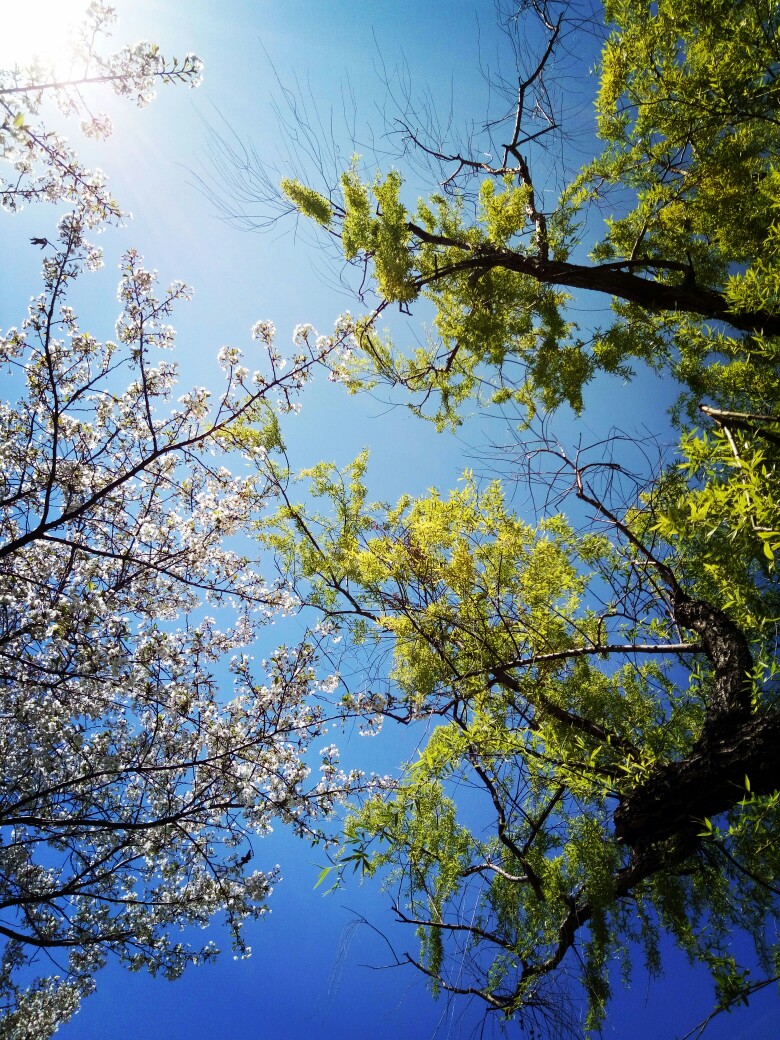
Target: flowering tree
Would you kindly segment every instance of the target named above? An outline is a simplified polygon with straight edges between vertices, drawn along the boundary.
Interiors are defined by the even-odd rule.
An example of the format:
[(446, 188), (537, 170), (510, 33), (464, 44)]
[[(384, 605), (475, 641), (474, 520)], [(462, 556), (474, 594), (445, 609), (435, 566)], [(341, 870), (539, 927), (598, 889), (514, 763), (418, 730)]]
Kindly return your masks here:
[(93, 112), (84, 91), (102, 84), (143, 108), (153, 99), (158, 84), (184, 82), (195, 88), (201, 80), (202, 64), (196, 56), (188, 53), (183, 60), (166, 60), (156, 45), (142, 41), (104, 57), (96, 46), (101, 37), (108, 35), (116, 17), (114, 9), (101, 0), (93, 0), (74, 35), (70, 66), (79, 72), (63, 80), (53, 67), (42, 63), (0, 71), (0, 136), (3, 158), (10, 162), (13, 172), (0, 179), (0, 204), (10, 212), (31, 201), (66, 202), (79, 208), (89, 226), (121, 217), (120, 207), (109, 191), (102, 171), (86, 169), (67, 142), (44, 124), (33, 122), (46, 102), (54, 102), (64, 115), (79, 118), (82, 131), (89, 137), (101, 139), (111, 134), (110, 118)]
[[(0, 1036), (41, 1038), (70, 1016), (108, 956), (170, 978), (217, 953), (213, 943), (195, 947), (171, 933), (223, 914), (236, 952), (247, 954), (241, 925), (263, 913), (278, 869), (252, 870), (252, 840), (279, 819), (317, 841), (319, 820), (358, 779), (340, 772), (332, 745), (322, 750), (320, 775), (311, 778), (305, 755), (328, 721), (312, 641), (276, 649), (258, 670), (245, 650), (265, 622), (295, 604), (285, 587), (264, 582), (254, 561), (228, 544), (264, 507), (270, 489), (264, 473), (267, 454), (281, 448), (276, 413), (297, 408), (296, 396), (317, 364), (345, 335), (312, 340), (304, 329), (288, 366), (274, 345), (274, 326), (259, 321), (252, 335), (267, 352), (268, 368), (250, 375), (237, 348), (221, 349), (225, 388), (214, 402), (202, 387), (175, 398), (176, 366), (164, 357), (175, 341), (168, 317), (190, 291), (180, 282), (161, 293), (133, 250), (122, 261), (116, 341), (100, 342), (83, 328), (69, 300), (75, 279), (100, 265), (100, 253), (86, 239), (87, 230), (121, 214), (102, 177), (86, 170), (60, 138), (28, 121), (49, 93), (65, 111), (81, 111), (85, 84), (98, 80), (144, 104), (156, 82), (197, 77), (198, 59), (169, 64), (146, 43), (104, 60), (96, 56), (92, 40), (111, 12), (96, 2), (82, 44), (84, 75), (79, 83), (44, 82), (16, 71), (0, 79), (4, 150), (15, 172), (1, 186), (5, 208), (42, 199), (74, 205), (59, 223), (56, 243), (44, 239), (43, 287), (21, 325), (0, 335), (0, 362), (10, 398), (0, 408), (0, 755), (0, 937)], [(221, 695), (217, 670), (232, 675), (232, 700)], [(220, 462), (237, 463), (239, 445), (244, 455), (238, 475)], [(99, 117), (88, 122), (88, 132), (108, 129)]]

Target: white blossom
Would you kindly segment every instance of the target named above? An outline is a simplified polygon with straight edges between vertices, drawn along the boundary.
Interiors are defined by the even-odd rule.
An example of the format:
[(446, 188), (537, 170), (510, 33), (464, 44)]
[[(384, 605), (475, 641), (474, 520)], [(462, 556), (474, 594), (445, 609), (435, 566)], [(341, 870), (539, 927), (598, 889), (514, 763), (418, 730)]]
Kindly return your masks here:
[[(115, 340), (101, 342), (86, 329), (70, 296), (75, 278), (102, 265), (102, 253), (87, 237), (124, 215), (101, 170), (85, 168), (70, 145), (41, 122), (48, 101), (79, 122), (85, 135), (100, 139), (111, 133), (111, 122), (84, 98), (85, 81), (56, 83), (45, 66), (0, 73), (0, 152), (7, 176), (0, 180), (0, 204), (10, 212), (37, 201), (69, 206), (52, 241), (42, 242), (42, 291), (32, 298), (24, 321), (0, 333), (0, 376), (19, 398), (0, 402), (0, 752), (0, 890), (4, 926), (19, 937), (0, 948), (0, 994), (6, 1035), (45, 1038), (75, 1012), (109, 953), (134, 970), (146, 968), (170, 978), (217, 955), (215, 943), (181, 942), (181, 931), (224, 917), (237, 957), (249, 956), (242, 925), (264, 914), (280, 870), (248, 868), (252, 839), (270, 833), (278, 820), (312, 841), (324, 839), (323, 822), (350, 791), (371, 786), (357, 771), (342, 772), (334, 743), (316, 752), (329, 725), (353, 712), (345, 700), (330, 703), (341, 679), (319, 666), (316, 644), (335, 632), (324, 625), (313, 640), (276, 648), (259, 666), (250, 653), (261, 628), (302, 609), (300, 599), (287, 583), (264, 581), (254, 549), (258, 523), (277, 492), (273, 455), (281, 445), (255, 428), (275, 410), (294, 413), (315, 369), (343, 348), (351, 333), (348, 321), (323, 338), (309, 324), (294, 329), (292, 354), (278, 348), (274, 323), (258, 320), (251, 335), (265, 347), (251, 376), (239, 348), (223, 347), (217, 355), (226, 375), (221, 393), (198, 387), (177, 391), (177, 366), (166, 353), (174, 348), (173, 309), (192, 295), (182, 281), (160, 291), (156, 274), (133, 249), (122, 258)], [(203, 65), (194, 55), (169, 62), (147, 41), (102, 57), (95, 44), (116, 18), (111, 5), (93, 0), (75, 40), (81, 74), (144, 107), (161, 83), (199, 83)], [(63, 974), (37, 977), (41, 942), (55, 946)], [(229, 689), (218, 687), (219, 663), (227, 663)]]
[(183, 60), (168, 61), (153, 43), (140, 42), (104, 57), (96, 45), (116, 18), (111, 6), (97, 2), (89, 5), (83, 25), (77, 28), (71, 48), (72, 67), (79, 67), (81, 79), (61, 80), (53, 69), (42, 63), (0, 71), (0, 155), (12, 168), (12, 174), (0, 178), (0, 205), (11, 213), (34, 201), (63, 202), (79, 207), (85, 226), (94, 227), (108, 221), (119, 221), (124, 214), (108, 189), (103, 172), (85, 168), (65, 138), (47, 129), (38, 119), (47, 102), (51, 102), (67, 117), (78, 117), (84, 135), (102, 140), (112, 132), (111, 121), (104, 115), (94, 113), (84, 94), (87, 84), (98, 81), (142, 107), (151, 101), (159, 84), (182, 82), (194, 87), (202, 81), (203, 65), (198, 57), (188, 53)]
[[(278, 647), (260, 667), (247, 652), (262, 626), (301, 608), (292, 588), (263, 580), (251, 537), (274, 494), (271, 440), (254, 445), (251, 425), (274, 407), (294, 412), (301, 390), (326, 351), (308, 330), (297, 335), (297, 353), (286, 358), (276, 351), (274, 324), (259, 321), (252, 334), (267, 345), (267, 370), (250, 377), (237, 349), (224, 347), (217, 356), (227, 372), (221, 394), (197, 386), (179, 394), (176, 363), (159, 354), (174, 348), (173, 310), (192, 294), (180, 281), (160, 291), (156, 275), (132, 249), (122, 259), (115, 341), (100, 342), (84, 326), (70, 295), (76, 277), (102, 264), (102, 253), (86, 240), (90, 229), (120, 214), (100, 171), (86, 171), (62, 140), (40, 128), (15, 123), (14, 97), (31, 123), (45, 99), (32, 88), (26, 94), (1, 94), (5, 154), (15, 171), (0, 187), (4, 206), (44, 200), (74, 203), (42, 253), (43, 285), (20, 324), (0, 333), (0, 374), (19, 399), (0, 402), (0, 756), (4, 764), (0, 785), (0, 890), (4, 926), (19, 936), (0, 950), (0, 992), (7, 1035), (45, 1038), (75, 1012), (109, 953), (134, 970), (147, 968), (171, 978), (215, 956), (216, 946), (181, 941), (181, 930), (224, 916), (237, 956), (249, 956), (242, 925), (263, 914), (280, 871), (248, 869), (249, 840), (268, 833), (279, 820), (313, 841), (322, 837), (321, 822), (363, 777), (340, 771), (335, 746), (323, 749), (319, 771), (310, 764), (330, 720), (346, 714), (342, 705), (327, 706), (339, 676), (322, 676), (312, 643)], [(95, 62), (117, 91), (144, 105), (158, 82), (200, 75), (196, 58), (171, 66), (147, 43)], [(64, 975), (38, 978), (40, 943), (56, 946)], [(59, 100), (66, 111), (83, 112), (77, 88), (63, 87)], [(109, 6), (94, 0), (88, 17), (103, 26), (112, 15)], [(229, 662), (231, 689), (219, 689), (214, 676), (219, 662)], [(220, 464), (238, 456), (241, 473)], [(94, 121), (85, 132), (109, 130)]]

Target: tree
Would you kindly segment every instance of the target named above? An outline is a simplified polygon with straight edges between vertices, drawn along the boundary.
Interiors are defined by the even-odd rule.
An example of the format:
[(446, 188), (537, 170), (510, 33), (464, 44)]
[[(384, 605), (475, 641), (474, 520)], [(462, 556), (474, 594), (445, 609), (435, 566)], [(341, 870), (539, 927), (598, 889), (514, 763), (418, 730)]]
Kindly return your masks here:
[(30, 67), (20, 66), (0, 71), (0, 104), (3, 156), (14, 171), (0, 181), (0, 204), (11, 213), (31, 202), (68, 203), (78, 208), (88, 228), (123, 216), (118, 203), (111, 195), (102, 171), (87, 171), (67, 141), (44, 124), (31, 122), (48, 102), (54, 102), (65, 116), (80, 118), (82, 132), (90, 138), (103, 139), (111, 134), (111, 121), (106, 115), (94, 112), (85, 97), (85, 92), (101, 85), (143, 107), (150, 103), (159, 84), (184, 83), (197, 88), (202, 77), (202, 64), (196, 55), (187, 54), (183, 60), (166, 60), (156, 45), (143, 41), (106, 56), (99, 51), (100, 38), (109, 36), (116, 19), (115, 9), (101, 0), (93, 0), (75, 30), (70, 50), (71, 68), (81, 72), (64, 80), (52, 66), (38, 63)]
[(279, 868), (253, 869), (254, 839), (279, 819), (313, 842), (321, 838), (319, 821), (359, 780), (340, 771), (334, 746), (309, 756), (310, 743), (322, 735), (331, 712), (312, 639), (275, 650), (259, 669), (247, 650), (262, 625), (296, 607), (294, 596), (282, 582), (267, 583), (239, 540), (273, 493), (265, 475), (266, 458), (281, 447), (277, 413), (291, 410), (314, 365), (339, 346), (338, 337), (300, 344), (285, 374), (271, 324), (258, 321), (252, 335), (267, 352), (267, 371), (249, 373), (237, 348), (221, 348), (225, 387), (215, 400), (201, 387), (175, 398), (176, 366), (163, 355), (175, 345), (170, 313), (190, 292), (179, 282), (162, 293), (132, 249), (123, 258), (115, 341), (101, 342), (82, 325), (70, 300), (74, 282), (100, 266), (100, 252), (86, 240), (89, 231), (121, 215), (102, 178), (86, 170), (61, 139), (29, 119), (52, 96), (67, 111), (78, 112), (85, 88), (99, 81), (144, 104), (155, 82), (196, 79), (198, 59), (168, 63), (146, 43), (102, 60), (95, 51), (95, 35), (110, 12), (101, 4), (92, 4), (80, 80), (64, 83), (15, 70), (0, 81), (5, 153), (14, 171), (1, 190), (7, 209), (42, 199), (70, 205), (43, 252), (43, 285), (22, 324), (0, 336), (0, 363), (9, 397), (0, 410), (0, 620), (1, 744), (0, 830), (0, 1037), (33, 1039), (49, 1035), (75, 1011), (107, 957), (172, 978), (218, 951), (181, 930), (222, 917), (236, 953), (248, 955), (242, 924), (263, 914)]
[[(773, 224), (777, 141), (771, 129), (776, 102), (776, 58), (771, 4), (707, 5), (705, 14), (665, 4), (656, 17), (641, 2), (608, 6), (605, 20), (620, 27), (604, 44), (597, 130), (607, 146), (563, 191), (551, 213), (540, 210), (530, 161), (520, 152), (540, 136), (526, 125), (541, 105), (531, 92), (552, 58), (563, 18), (539, 4), (550, 39), (540, 62), (521, 82), (508, 145), (485, 144), (504, 158), (496, 168), (462, 154), (432, 153), (449, 174), (446, 187), (411, 211), (401, 202), (402, 176), (395, 171), (364, 184), (355, 165), (326, 196), (292, 179), (281, 182), (283, 193), (303, 212), (340, 238), (346, 259), (358, 265), (380, 297), (377, 312), (361, 326), (367, 381), (385, 380), (439, 404), (433, 415), (441, 422), (455, 421), (454, 410), (489, 376), (479, 367), (486, 364), (497, 400), (550, 409), (564, 401), (580, 409), (583, 387), (597, 371), (626, 373), (633, 358), (666, 367), (695, 391), (717, 392), (709, 384), (722, 367), (708, 362), (726, 351), (731, 381), (746, 367), (741, 355), (748, 350), (751, 370), (772, 381), (774, 374), (761, 337), (777, 333), (771, 273), (776, 252)], [(376, 333), (376, 316), (394, 302), (408, 308), (419, 298), (431, 299), (438, 312), (431, 345), (406, 356)], [(617, 316), (608, 328), (582, 332), (564, 313), (568, 290), (586, 290), (614, 298)], [(571, 259), (601, 209), (612, 212), (587, 264)], [(362, 385), (358, 363), (349, 374), (356, 389)], [(723, 322), (739, 332), (734, 338), (720, 333)], [(727, 353), (733, 343), (739, 344), (739, 363)], [(461, 180), (481, 178), (477, 191)], [(556, 128), (549, 115), (541, 132)]]
[[(512, 117), (491, 127), (504, 149), (447, 150), (412, 133), (412, 143), (445, 168), (444, 188), (411, 209), (397, 170), (366, 182), (356, 161), (328, 191), (291, 178), (281, 188), (299, 211), (337, 238), (377, 306), (353, 324), (358, 350), (333, 370), (354, 393), (383, 383), (408, 392), (410, 406), (443, 425), (460, 423), (464, 403), (518, 406), (525, 435), (510, 462), (545, 487), (546, 501), (569, 510), (526, 523), (508, 506), (500, 485), (483, 486), (469, 474), (451, 496), (404, 497), (395, 507), (367, 504), (362, 457), (344, 475), (323, 464), (306, 473), (307, 499), (288, 490), (277, 518), (263, 522), (261, 537), (279, 553), (298, 595), (350, 638), (367, 707), (400, 722), (438, 721), (419, 760), (405, 768), (394, 791), (370, 796), (348, 819), (338, 867), (390, 872), (397, 884), (396, 915), (418, 929), (422, 951), (405, 957), (429, 976), (433, 989), (477, 997), (504, 1016), (557, 1015), (566, 980), (576, 976), (588, 1000), (590, 1028), (604, 1020), (616, 956), (628, 977), (637, 943), (652, 974), (662, 970), (661, 937), (668, 937), (713, 975), (716, 1010), (730, 1008), (780, 976), (775, 928), (780, 884), (778, 853), (777, 551), (780, 546), (776, 488), (780, 447), (777, 266), (778, 88), (777, 10), (762, 0), (689, 4), (624, 0), (607, 4), (597, 112), (602, 149), (566, 186), (553, 210), (543, 210), (528, 151), (556, 121), (534, 94), (552, 69), (567, 15), (550, 4), (519, 4), (517, 11), (539, 18), (547, 40), (536, 63), (520, 74)], [(609, 452), (565, 452), (548, 432), (547, 413), (564, 402), (581, 411), (584, 386), (598, 373), (628, 375), (635, 359), (663, 370), (680, 382), (679, 452), (638, 483), (621, 462), (619, 437), (609, 438)], [(409, 310), (424, 297), (437, 315), (428, 345), (404, 354), (376, 326), (391, 303)], [(569, 289), (611, 296), (614, 315), (604, 328), (581, 330), (566, 312)], [(735, 930), (748, 932), (766, 977), (756, 982), (728, 946)], [(541, 111), (543, 131), (528, 122)]]

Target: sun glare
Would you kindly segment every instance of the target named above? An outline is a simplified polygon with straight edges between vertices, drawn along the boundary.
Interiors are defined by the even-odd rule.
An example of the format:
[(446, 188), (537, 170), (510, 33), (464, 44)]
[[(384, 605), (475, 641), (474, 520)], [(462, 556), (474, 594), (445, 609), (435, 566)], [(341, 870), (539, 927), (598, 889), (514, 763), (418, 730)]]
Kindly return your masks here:
[(72, 27), (78, 23), (88, 4), (88, 0), (27, 0), (24, 4), (8, 4), (0, 20), (0, 66), (7, 67), (14, 64), (25, 65), (36, 59), (56, 66), (67, 58), (69, 37)]

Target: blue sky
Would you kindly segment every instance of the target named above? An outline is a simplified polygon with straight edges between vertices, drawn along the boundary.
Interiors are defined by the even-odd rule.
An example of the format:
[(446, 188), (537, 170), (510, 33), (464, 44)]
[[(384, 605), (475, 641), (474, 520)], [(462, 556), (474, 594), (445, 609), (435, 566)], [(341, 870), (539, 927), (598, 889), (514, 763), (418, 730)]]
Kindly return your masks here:
[[(274, 320), (283, 342), (300, 321), (326, 331), (340, 311), (356, 304), (329, 276), (321, 255), (290, 227), (260, 236), (229, 226), (197, 186), (197, 176), (214, 174), (206, 123), (234, 131), (272, 163), (283, 149), (272, 101), (279, 96), (277, 77), (311, 92), (322, 112), (335, 111), (339, 147), (348, 155), (351, 147), (340, 118), (346, 98), (355, 97), (363, 139), (381, 139), (386, 100), (381, 76), (409, 70), (414, 93), (428, 91), (435, 104), (459, 117), (482, 118), (487, 101), (478, 61), (491, 62), (503, 43), (493, 26), (493, 5), (483, 0), (356, 0), (118, 0), (117, 43), (153, 38), (167, 55), (195, 51), (205, 62), (205, 81), (197, 92), (169, 87), (142, 113), (109, 98), (96, 104), (110, 109), (116, 132), (106, 145), (77, 147), (106, 170), (118, 200), (135, 215), (127, 227), (105, 232), (106, 267), (85, 285), (82, 308), (84, 321), (98, 337), (110, 337), (116, 316), (116, 265), (123, 249), (134, 245), (165, 282), (179, 278), (195, 286), (195, 299), (175, 314), (182, 381), (218, 385), (217, 351), (223, 343), (251, 349), (249, 329), (258, 318)], [(218, 965), (192, 971), (176, 984), (129, 975), (111, 966), (98, 977), (98, 991), (60, 1034), (65, 1040), (222, 1040), (309, 1040), (316, 1037), (428, 1040), (480, 1036), (482, 1007), (431, 1001), (420, 978), (411, 969), (373, 970), (390, 960), (382, 931), (402, 950), (414, 948), (414, 937), (393, 932), (388, 898), (375, 887), (354, 885), (326, 897), (313, 889), (322, 855), (280, 832), (257, 845), (258, 864), (281, 863), (284, 879), (271, 900), (272, 913), (251, 929), (252, 959), (234, 963), (228, 950)], [(370, 479), (375, 495), (391, 499), (402, 492), (451, 487), (497, 424), (477, 416), (453, 439), (380, 400), (349, 398), (322, 380), (304, 396), (303, 412), (284, 429), (295, 465), (306, 466), (324, 457), (344, 464), (366, 445), (372, 448)], [(668, 976), (662, 984), (648, 984), (640, 967), (630, 994), (618, 993), (604, 1037), (671, 1040), (703, 1018), (711, 1003), (710, 983), (672, 954)], [(12, 219), (2, 213), (0, 328), (20, 322), (28, 296), (37, 291), (40, 255), (28, 243), (29, 236), (51, 234), (54, 213), (37, 208)], [(618, 422), (634, 430), (657, 422), (673, 391), (645, 374), (640, 395), (615, 382), (594, 389), (582, 428), (560, 417), (561, 436), (588, 440)], [(776, 993), (767, 991), (749, 1010), (718, 1019), (707, 1034), (713, 1040), (769, 1039), (780, 1032)], [(387, 766), (398, 755), (397, 747), (376, 741), (369, 752)], [(593, 77), (580, 82), (578, 104), (586, 118)], [(583, 322), (593, 302), (580, 302)]]

